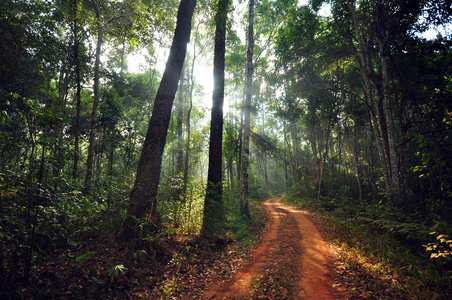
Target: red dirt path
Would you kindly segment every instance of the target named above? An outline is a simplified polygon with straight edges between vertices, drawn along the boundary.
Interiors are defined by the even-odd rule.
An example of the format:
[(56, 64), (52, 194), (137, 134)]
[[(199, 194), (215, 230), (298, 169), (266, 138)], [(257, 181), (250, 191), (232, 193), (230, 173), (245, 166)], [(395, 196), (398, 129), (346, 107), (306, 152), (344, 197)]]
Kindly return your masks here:
[(290, 299), (313, 299), (317, 300), (328, 299), (340, 299), (338, 295), (332, 288), (333, 282), (331, 277), (329, 255), (327, 245), (316, 226), (308, 219), (302, 211), (296, 210), (282, 203), (280, 198), (273, 198), (263, 202), (270, 216), (270, 223), (263, 241), (251, 255), (252, 259), (244, 264), (242, 269), (236, 272), (232, 278), (224, 282), (215, 282), (204, 294), (202, 299), (248, 299), (257, 277), (266, 273), (279, 274), (287, 279)]

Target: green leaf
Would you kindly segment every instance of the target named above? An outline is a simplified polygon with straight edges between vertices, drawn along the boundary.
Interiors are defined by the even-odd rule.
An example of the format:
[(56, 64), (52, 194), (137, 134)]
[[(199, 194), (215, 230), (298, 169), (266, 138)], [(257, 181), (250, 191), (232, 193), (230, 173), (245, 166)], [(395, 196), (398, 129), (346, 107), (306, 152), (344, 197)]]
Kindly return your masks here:
[(424, 142), (419, 145), (420, 148), (427, 147), (428, 145), (428, 143), (426, 142)]

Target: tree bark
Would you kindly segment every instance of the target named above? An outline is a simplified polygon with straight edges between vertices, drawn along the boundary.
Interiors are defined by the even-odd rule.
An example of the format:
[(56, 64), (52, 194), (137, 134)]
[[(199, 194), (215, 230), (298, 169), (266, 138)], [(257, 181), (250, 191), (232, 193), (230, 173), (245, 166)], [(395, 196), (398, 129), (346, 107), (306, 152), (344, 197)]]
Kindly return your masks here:
[(378, 5), (378, 20), (377, 37), (379, 42), (380, 58), (382, 84), (385, 113), (387, 128), (388, 146), (391, 180), (391, 192), (393, 199), (393, 204), (397, 206), (401, 206), (399, 170), (399, 165), (396, 141), (396, 126), (394, 120), (394, 101), (390, 89), (389, 54), (390, 49), (388, 45), (389, 41), (389, 35), (386, 26), (388, 14), (384, 3), (380, 2)]
[(90, 120), (90, 130), (88, 152), (86, 167), (86, 170), (84, 186), (84, 193), (86, 194), (90, 193), (93, 170), (94, 160), (94, 149), (96, 130), (95, 130), (97, 119), (97, 115), (98, 107), (100, 96), (99, 90), (100, 72), (100, 61), (101, 49), (103, 41), (103, 32), (102, 25), (100, 21), (100, 10), (96, 2), (93, 0), (91, 0), (95, 10), (97, 30), (97, 40), (95, 60), (94, 73), (94, 83), (93, 88), (94, 94), (92, 110)]
[(79, 148), (80, 130), (81, 103), (81, 93), (80, 62), (79, 53), (78, 20), (77, 13), (78, 1), (74, 0), (73, 6), (73, 13), (74, 21), (73, 25), (74, 45), (74, 60), (75, 66), (76, 88), (76, 112), (74, 130), (75, 128), (74, 153), (73, 165), (72, 176), (76, 181), (78, 173)]
[(196, 57), (194, 55), (192, 63), (190, 74), (190, 81), (189, 102), (187, 111), (186, 122), (186, 127), (187, 137), (185, 147), (185, 158), (184, 162), (183, 181), (182, 192), (184, 204), (186, 202), (187, 198), (188, 177), (189, 169), (190, 150), (191, 136), (191, 127), (190, 120), (193, 100), (194, 78), (194, 65)]
[(359, 196), (359, 202), (362, 203), (362, 189), (360, 172), (359, 171), (358, 146), (357, 128), (355, 124), (354, 131), (354, 161), (356, 172), (356, 177), (358, 186)]
[[(376, 142), (386, 188), (386, 194), (389, 201), (393, 203), (393, 197), (391, 179), (391, 174), (392, 170), (390, 162), (386, 121), (383, 109), (383, 94), (378, 78), (373, 69), (371, 52), (372, 46), (366, 42), (358, 22), (354, 5), (349, 3), (348, 7), (352, 17), (356, 33), (356, 38), (358, 42), (358, 57), (364, 80), (365, 93), (366, 103), (368, 107), (371, 118), (372, 127), (376, 137)], [(374, 102), (375, 96), (377, 99), (377, 107), (375, 107)]]
[(214, 236), (221, 227), (224, 217), (223, 213), (222, 190), (222, 152), (223, 118), (224, 85), (225, 48), (227, 15), (229, 4), (229, 0), (220, 0), (218, 4), (218, 10), (215, 17), (216, 26), (215, 35), (214, 58), (214, 69), (213, 73), (214, 81), (214, 86), (213, 90), (210, 135), (208, 175), (204, 211), (202, 231), (203, 235), (210, 238)]
[(254, 34), (254, 0), (250, 0), (249, 7), (248, 40), (247, 56), (246, 77), (246, 87), (244, 107), (244, 121), (242, 157), (241, 174), (242, 185), (240, 205), (241, 209), (241, 213), (246, 219), (250, 219), (249, 206), (249, 165), (250, 155), (249, 151), (250, 139), (250, 121), (251, 111), (250, 113), (252, 91), (253, 69)]
[(177, 148), (176, 169), (176, 176), (180, 176), (183, 171), (183, 132), (182, 128), (183, 122), (184, 98), (184, 77), (185, 71), (183, 66), (181, 74), (181, 77), (179, 81), (179, 88), (177, 118), (177, 128), (176, 128), (178, 140), (177, 141)]
[(182, 68), (184, 63), (187, 45), (190, 39), (192, 17), (196, 4), (196, 0), (181, 0), (178, 11), (176, 27), (167, 63), (154, 103), (153, 109), (138, 166), (134, 186), (130, 194), (130, 203), (126, 218), (123, 223), (117, 236), (123, 241), (131, 240), (136, 234), (136, 229), (138, 224), (137, 220), (147, 215), (147, 220), (151, 222), (157, 229), (160, 225), (159, 215), (157, 209), (157, 197), (163, 154), (175, 95)]

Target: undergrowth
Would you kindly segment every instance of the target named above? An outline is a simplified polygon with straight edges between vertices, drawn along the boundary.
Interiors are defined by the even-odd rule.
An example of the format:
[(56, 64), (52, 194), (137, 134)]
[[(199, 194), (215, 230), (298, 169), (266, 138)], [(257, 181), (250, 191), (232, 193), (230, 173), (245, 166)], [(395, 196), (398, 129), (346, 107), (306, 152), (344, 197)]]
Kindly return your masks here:
[(316, 212), (321, 215), (326, 222), (323, 229), (346, 265), (336, 266), (336, 272), (346, 286), (345, 288), (353, 299), (452, 299), (452, 259), (448, 254), (452, 250), (447, 248), (451, 243), (447, 235), (451, 229), (444, 223), (435, 221), (435, 217), (427, 217), (423, 215), (387, 209), (379, 205), (350, 203), (345, 200), (301, 198), (285, 195), (283, 202)]
[[(212, 244), (200, 239), (199, 232), (202, 222), (202, 208), (205, 189), (201, 182), (189, 186), (189, 200), (176, 202), (169, 198), (159, 200), (159, 210), (164, 215), (161, 231), (153, 233), (142, 231), (137, 239), (123, 245), (114, 238), (125, 216), (128, 202), (127, 189), (123, 186), (110, 186), (98, 187), (88, 196), (70, 187), (56, 191), (52, 185), (26, 186), (24, 181), (16, 180), (19, 184), (13, 184), (15, 177), (0, 176), (0, 275), (0, 299), (40, 299), (65, 298), (69, 299), (120, 298), (133, 298), (138, 296), (154, 300), (154, 292), (160, 295), (174, 295), (182, 292), (184, 284), (181, 275), (195, 277), (205, 260), (214, 262), (233, 246), (237, 253), (255, 243), (255, 234), (260, 232), (266, 219), (257, 202), (251, 202), (251, 220), (245, 220), (239, 216), (238, 199), (225, 197), (226, 224), (221, 238)], [(139, 225), (146, 226), (144, 218)]]

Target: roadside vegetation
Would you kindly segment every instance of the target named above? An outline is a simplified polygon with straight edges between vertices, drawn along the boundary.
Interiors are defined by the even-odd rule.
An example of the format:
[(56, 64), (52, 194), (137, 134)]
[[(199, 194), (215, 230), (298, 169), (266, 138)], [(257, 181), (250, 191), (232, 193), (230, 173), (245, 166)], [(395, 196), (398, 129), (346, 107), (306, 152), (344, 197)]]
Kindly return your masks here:
[[(218, 276), (227, 276), (239, 268), (263, 233), (267, 217), (259, 201), (251, 201), (251, 222), (238, 217), (239, 208), (236, 201), (225, 201), (226, 222), (222, 234), (214, 241), (200, 237), (202, 204), (195, 202), (175, 205), (171, 202), (161, 202), (161, 210), (166, 212), (163, 221), (162, 230), (151, 235), (146, 233), (127, 243), (118, 243), (115, 234), (125, 214), (119, 198), (111, 204), (99, 203), (76, 192), (54, 199), (55, 206), (37, 214), (37, 226), (33, 234), (33, 247), (28, 247), (29, 240), (21, 238), (27, 234), (22, 231), (27, 229), (26, 224), (20, 223), (21, 207), (18, 201), (22, 196), (20, 188), (17, 194), (3, 198), (17, 201), (9, 203), (10, 215), (16, 215), (17, 219), (2, 219), (3, 224), (7, 224), (12, 229), (13, 235), (5, 236), (0, 246), (3, 254), (1, 264), (0, 299), (16, 299), (31, 298), (35, 299), (64, 298), (104, 299), (129, 297), (150, 299), (180, 297), (190, 292), (200, 294)], [(22, 279), (26, 271), (27, 278), (27, 285)], [(144, 220), (139, 226), (148, 226)]]
[(318, 199), (292, 195), (287, 195), (283, 198), (285, 203), (313, 212), (311, 218), (317, 226), (321, 228), (333, 246), (333, 251), (338, 254), (334, 269), (337, 276), (336, 280), (352, 299), (450, 299), (452, 295), (452, 272), (451, 241), (447, 234), (451, 234), (449, 225), (444, 222), (439, 222), (432, 216), (428, 217), (428, 211), (424, 214), (389, 210), (377, 204), (370, 204), (364, 205), (346, 198), (326, 198)]

